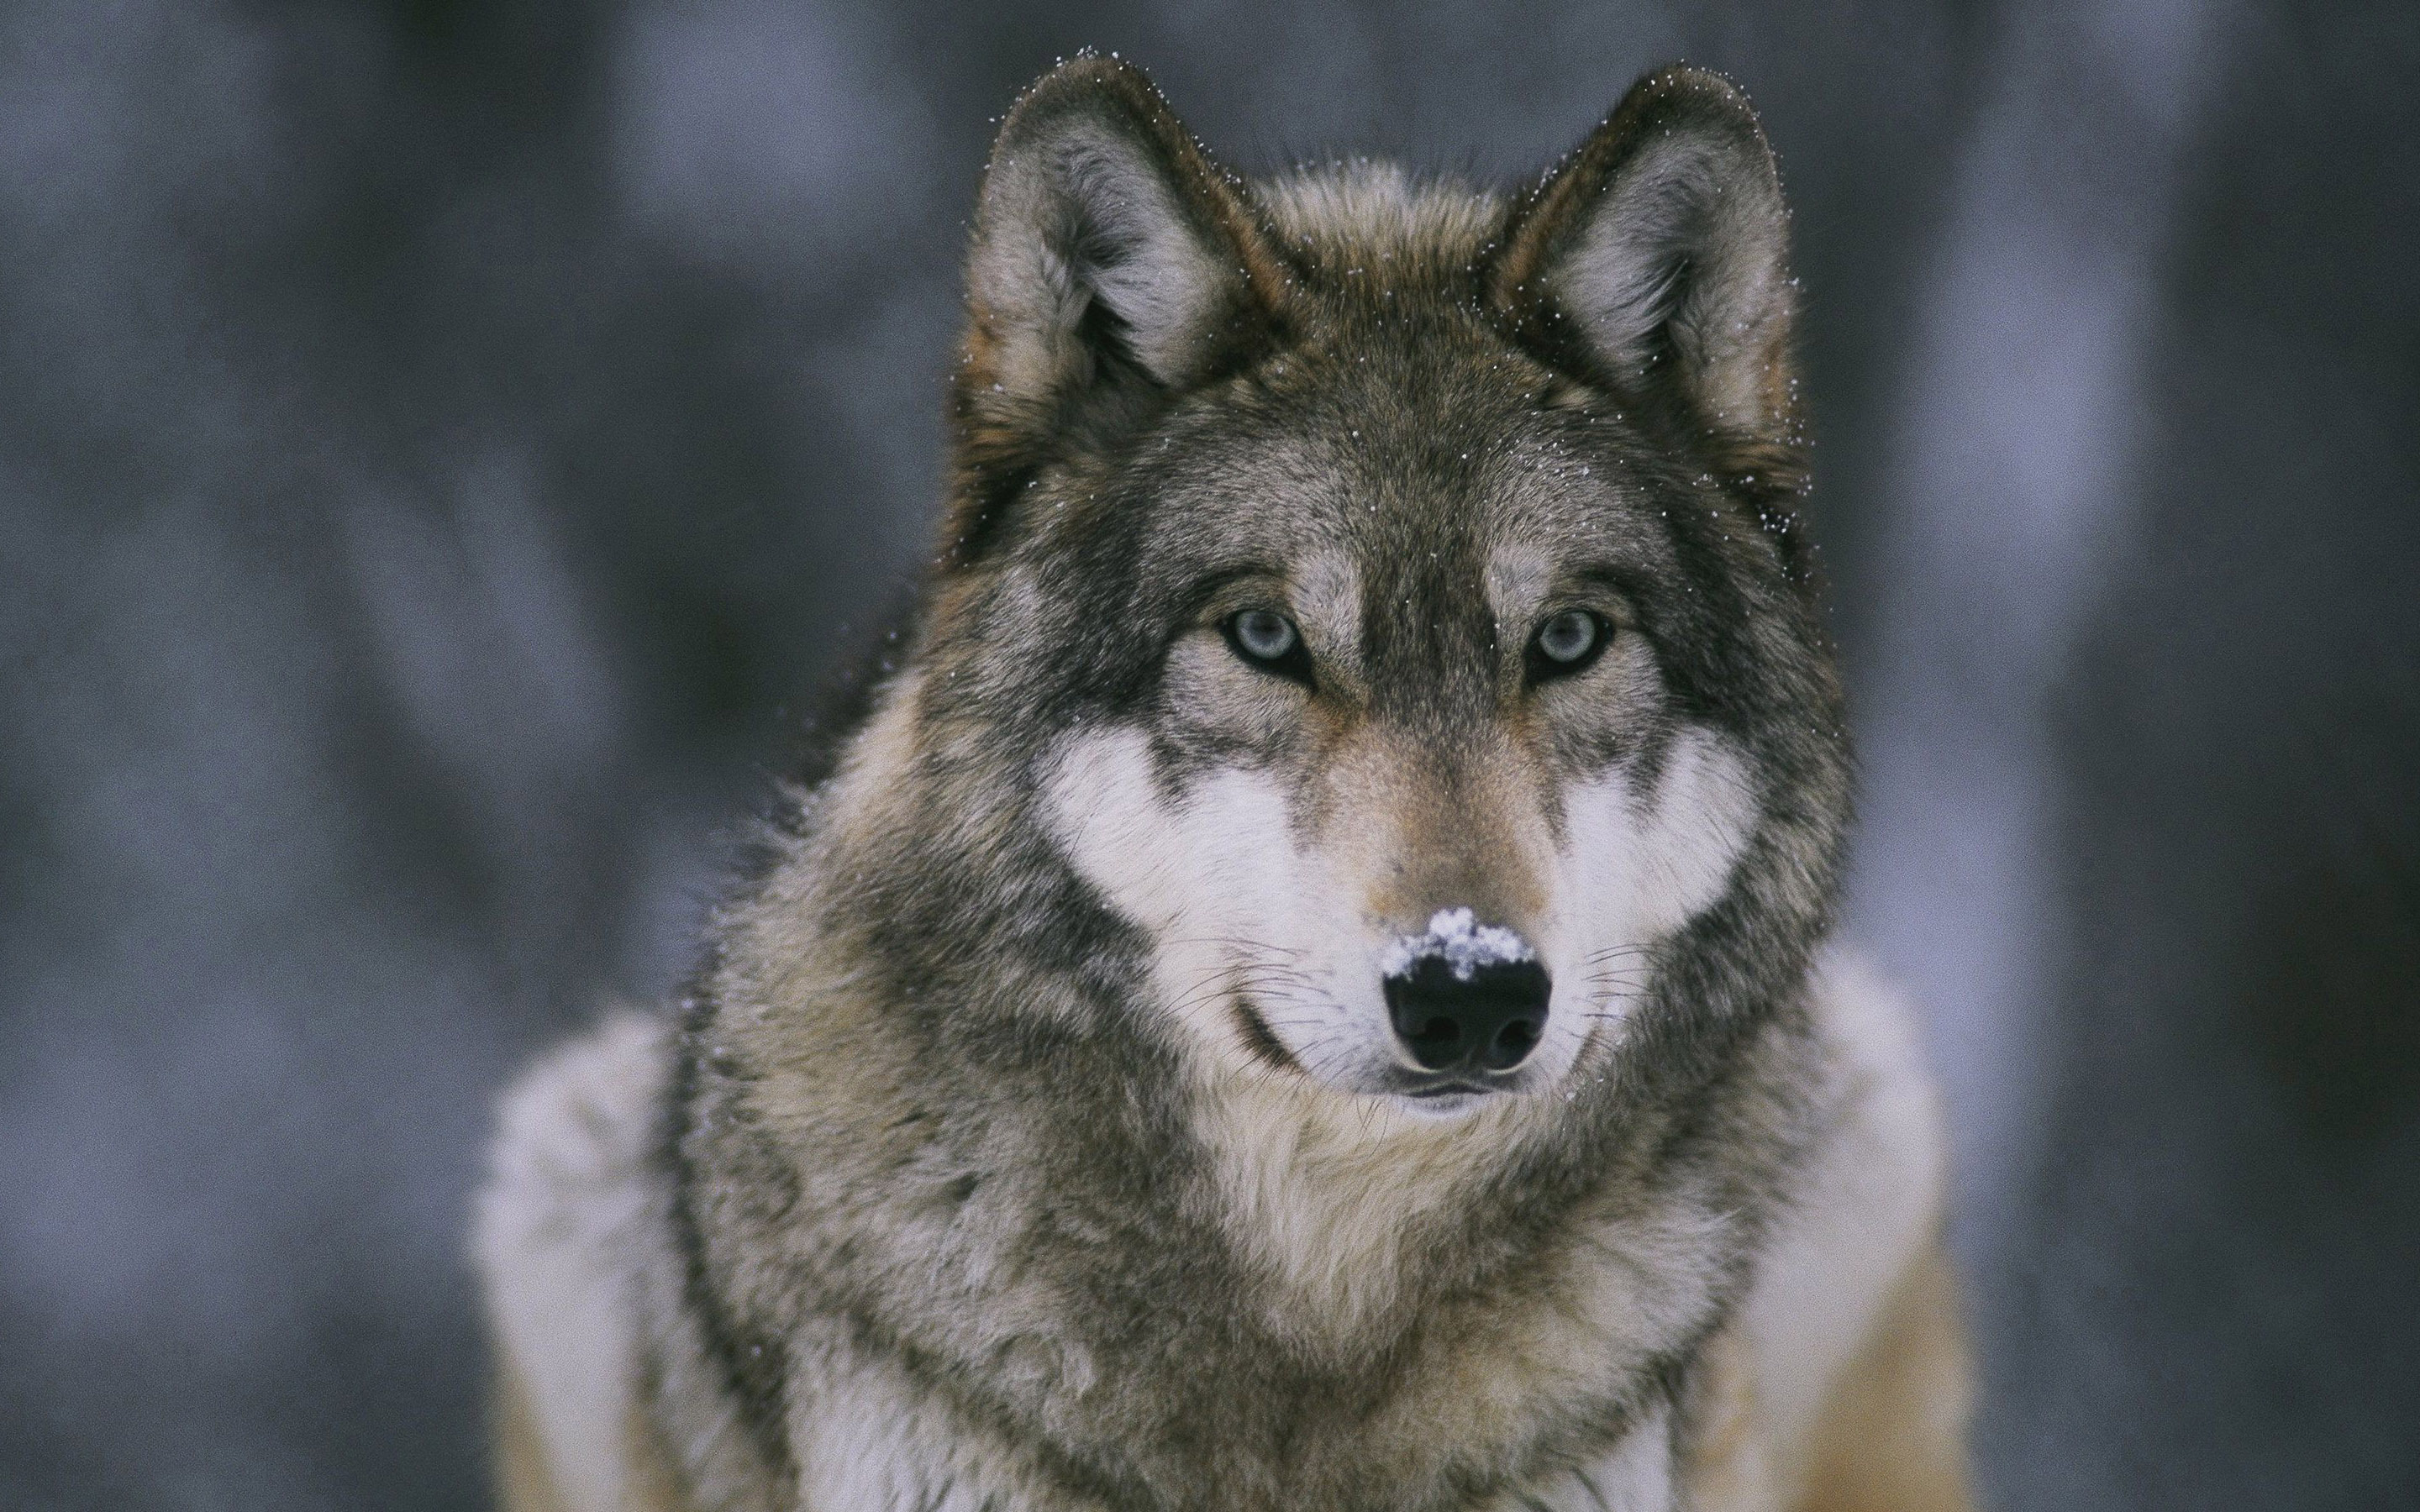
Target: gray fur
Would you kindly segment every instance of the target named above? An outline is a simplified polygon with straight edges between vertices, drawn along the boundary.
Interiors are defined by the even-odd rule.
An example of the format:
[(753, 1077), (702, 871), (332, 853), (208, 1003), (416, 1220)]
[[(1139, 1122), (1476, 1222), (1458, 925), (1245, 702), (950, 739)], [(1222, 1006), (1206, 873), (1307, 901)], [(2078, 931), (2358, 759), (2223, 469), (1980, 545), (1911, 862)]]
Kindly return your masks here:
[[(1796, 438), (1783, 403), (1789, 301), (1778, 186), (1746, 105), (1720, 80), (1682, 70), (1652, 77), (1563, 170), (1520, 199), (1358, 167), (1245, 187), (1210, 164), (1133, 69), (1082, 58), (1038, 84), (1005, 125), (975, 223), (954, 498), (911, 653), (826, 782), (792, 795), (768, 865), (717, 917), (696, 990), (632, 1109), (659, 1131), (614, 1270), (631, 1317), (638, 1412), (689, 1507), (878, 1506), (902, 1508), (1416, 1509), (1620, 1502), (1707, 1433), (1708, 1345), (1728, 1323), (1840, 1082), (1807, 983), (1830, 918), (1850, 782), (1838, 687), (1795, 532)], [(1310, 850), (1357, 842), (1376, 803), (1404, 841), (1366, 904), (1373, 925), (1405, 932), (1450, 903), (1501, 918), (1542, 907), (1532, 857), (1568, 840), (1572, 785), (1611, 771), (1650, 795), (1696, 739), (1736, 753), (1745, 822), (1715, 892), (1589, 998), (1607, 1020), (1567, 1069), (1504, 1095), (1404, 1170), (1406, 1202), (1338, 1308), (1306, 1306), (1221, 1187), (1217, 1102), (1237, 1081), (1171, 1013), (1152, 966), (1162, 942), (1070, 855), (1064, 753), (1095, 732), (1131, 733), (1170, 804), (1238, 769), (1287, 794), (1286, 832)], [(1524, 684), (1525, 626), (1499, 624), (1503, 560), (1605, 608), (1621, 656), (1586, 687)], [(1236, 595), (1283, 592), (1321, 658), (1315, 692), (1235, 666), (1208, 627)], [(1310, 1030), (1244, 1017), (1254, 1088), (1338, 1105)], [(1238, 940), (1236, 1005), (1316, 998), (1319, 982)], [(1369, 753), (1385, 793), (1336, 775), (1343, 749)]]

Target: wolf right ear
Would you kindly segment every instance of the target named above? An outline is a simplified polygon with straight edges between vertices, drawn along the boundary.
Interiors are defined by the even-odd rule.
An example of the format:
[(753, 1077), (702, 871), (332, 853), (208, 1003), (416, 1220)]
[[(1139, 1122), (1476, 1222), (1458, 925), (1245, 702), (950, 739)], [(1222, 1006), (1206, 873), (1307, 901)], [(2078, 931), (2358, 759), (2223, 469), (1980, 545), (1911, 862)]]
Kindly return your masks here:
[(993, 149), (978, 202), (968, 265), (968, 328), (955, 388), (960, 510), (945, 557), (970, 558), (1007, 499), (1036, 467), (1067, 445), (1104, 441), (1169, 394), (1216, 376), (1265, 336), (1282, 280), (1280, 266), (1241, 185), (1206, 158), (1140, 69), (1113, 59), (1081, 55), (1046, 74), (1011, 110)]
[(1603, 125), (1515, 209), (1491, 279), (1491, 298), (1532, 344), (1637, 401), (1679, 400), (1683, 418), (1711, 439), (1718, 462), (1743, 471), (1794, 472), (1798, 439), (1790, 346), (1795, 285), (1788, 271), (1788, 214), (1773, 156), (1746, 98), (1716, 73), (1678, 66), (1640, 79)]

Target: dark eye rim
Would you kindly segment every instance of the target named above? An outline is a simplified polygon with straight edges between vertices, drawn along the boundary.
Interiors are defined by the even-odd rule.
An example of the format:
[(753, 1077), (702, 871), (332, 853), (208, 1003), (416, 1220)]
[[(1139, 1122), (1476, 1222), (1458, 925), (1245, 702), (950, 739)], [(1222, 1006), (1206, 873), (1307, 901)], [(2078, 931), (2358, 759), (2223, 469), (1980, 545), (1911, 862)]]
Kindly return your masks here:
[[(1254, 670), (1296, 683), (1307, 688), (1315, 687), (1312, 665), (1299, 625), (1289, 616), (1256, 606), (1229, 614), (1219, 622), (1220, 633), (1233, 656)], [(1276, 657), (1264, 657), (1249, 650), (1243, 642), (1238, 626), (1245, 615), (1255, 613), (1276, 613), (1292, 632), (1292, 641), (1286, 652)]]
[[(1596, 610), (1574, 607), (1558, 609), (1541, 619), (1526, 645), (1524, 661), (1527, 679), (1532, 685), (1572, 677), (1587, 671), (1599, 660), (1618, 631), (1612, 620)], [(1551, 656), (1543, 649), (1543, 638), (1547, 626), (1564, 615), (1573, 612), (1584, 613), (1593, 625), (1594, 635), (1587, 650), (1579, 656), (1566, 662)]]

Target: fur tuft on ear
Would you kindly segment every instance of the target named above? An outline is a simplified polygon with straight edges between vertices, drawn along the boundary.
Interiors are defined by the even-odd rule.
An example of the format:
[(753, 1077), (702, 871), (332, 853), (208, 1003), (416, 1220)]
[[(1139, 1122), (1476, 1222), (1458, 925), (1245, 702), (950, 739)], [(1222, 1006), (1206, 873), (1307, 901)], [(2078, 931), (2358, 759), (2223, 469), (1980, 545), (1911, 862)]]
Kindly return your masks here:
[(1676, 66), (1640, 79), (1608, 118), (1514, 210), (1491, 281), (1491, 297), (1529, 342), (1551, 359), (1637, 402), (1675, 404), (1679, 419), (1708, 436), (1719, 465), (1789, 487), (1797, 477), (1799, 440), (1790, 343), (1795, 285), (1788, 270), (1788, 213), (1772, 153), (1745, 97), (1719, 74)]
[(1169, 396), (1227, 371), (1267, 334), (1283, 275), (1245, 187), (1207, 159), (1140, 69), (1117, 60), (1083, 54), (1045, 74), (1012, 108), (990, 155), (975, 217), (967, 272), (968, 328), (955, 389), (959, 479), (944, 561), (971, 559), (1006, 501), (1036, 467), (1068, 445), (1106, 444)]

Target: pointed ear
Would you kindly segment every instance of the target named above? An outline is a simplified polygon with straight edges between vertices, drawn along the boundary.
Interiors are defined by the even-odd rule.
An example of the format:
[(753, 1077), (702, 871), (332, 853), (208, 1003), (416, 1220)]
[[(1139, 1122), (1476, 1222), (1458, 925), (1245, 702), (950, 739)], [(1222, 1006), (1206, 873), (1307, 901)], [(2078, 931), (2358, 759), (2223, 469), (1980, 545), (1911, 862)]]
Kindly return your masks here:
[(1140, 69), (1116, 60), (1083, 55), (1046, 74), (1012, 109), (996, 142), (980, 193), (967, 270), (968, 329), (955, 388), (961, 513), (951, 555), (965, 555), (1005, 499), (1044, 461), (1071, 445), (1102, 444), (1170, 395), (1225, 372), (1266, 337), (1281, 284), (1280, 267), (1243, 185), (1207, 159)]
[(1724, 467), (1794, 474), (1798, 436), (1790, 342), (1795, 288), (1787, 268), (1788, 215), (1773, 157), (1747, 100), (1730, 82), (1704, 70), (1675, 67), (1642, 78), (1606, 121), (1515, 209), (1492, 277), (1491, 297), (1530, 343), (1554, 361), (1641, 403), (1676, 403), (1682, 419), (1710, 435)]

